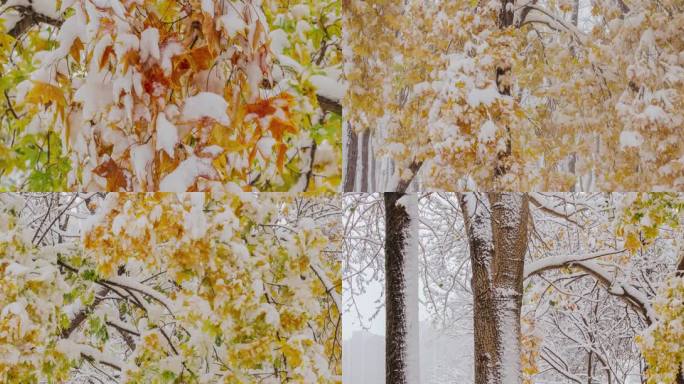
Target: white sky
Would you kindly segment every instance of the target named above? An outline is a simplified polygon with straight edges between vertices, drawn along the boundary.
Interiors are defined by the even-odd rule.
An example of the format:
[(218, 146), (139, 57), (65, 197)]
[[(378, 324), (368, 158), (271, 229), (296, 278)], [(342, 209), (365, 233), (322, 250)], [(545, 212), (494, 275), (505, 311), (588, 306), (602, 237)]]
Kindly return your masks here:
[[(381, 296), (383, 282), (376, 281), (369, 284), (366, 289), (366, 293), (356, 297), (356, 302), (360, 311), (364, 317), (363, 322), (366, 327), (368, 327), (368, 331), (374, 334), (384, 336), (385, 332), (385, 312), (383, 307), (372, 321), (368, 319), (374, 314), (378, 304), (376, 302)], [(351, 338), (354, 332), (363, 330), (356, 312), (352, 308), (352, 311), (343, 313), (343, 319), (342, 328), (343, 340), (347, 340)], [(423, 321), (428, 319), (429, 315), (425, 306), (421, 302), (419, 305), (419, 321)], [(349, 302), (349, 291), (346, 287), (346, 283), (343, 282), (343, 300), (345, 307)], [(423, 288), (422, 279), (419, 282), (419, 300), (423, 302), (422, 286)]]

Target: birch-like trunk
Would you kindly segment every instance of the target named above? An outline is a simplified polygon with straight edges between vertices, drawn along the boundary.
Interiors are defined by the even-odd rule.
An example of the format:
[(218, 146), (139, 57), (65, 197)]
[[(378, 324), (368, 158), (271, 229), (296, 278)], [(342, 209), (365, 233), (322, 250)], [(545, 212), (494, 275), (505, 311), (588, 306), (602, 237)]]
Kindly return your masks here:
[(369, 170), (370, 166), (369, 157), (369, 148), (370, 138), (371, 134), (369, 130), (365, 130), (361, 136), (361, 178), (359, 182), (360, 192), (369, 192), (368, 183), (369, 185)]
[(492, 193), (486, 194), (465, 193), (460, 196), (460, 204), (464, 215), (469, 243), (473, 275), (471, 281), (474, 304), (474, 330), (475, 384), (521, 384), (520, 343), (520, 316), (522, 301), (524, 259), (527, 248), (527, 223), (529, 212), (529, 204), (527, 195), (519, 193)]
[(355, 182), (357, 170), (356, 170), (358, 159), (358, 136), (349, 122), (345, 126), (345, 130), (343, 138), (343, 147), (345, 152), (343, 155), (345, 162), (343, 178), (343, 192), (354, 192)]
[(419, 349), (418, 296), (418, 218), (417, 195), (389, 192), (384, 194), (385, 214), (385, 260), (386, 296), (386, 384), (419, 384)]

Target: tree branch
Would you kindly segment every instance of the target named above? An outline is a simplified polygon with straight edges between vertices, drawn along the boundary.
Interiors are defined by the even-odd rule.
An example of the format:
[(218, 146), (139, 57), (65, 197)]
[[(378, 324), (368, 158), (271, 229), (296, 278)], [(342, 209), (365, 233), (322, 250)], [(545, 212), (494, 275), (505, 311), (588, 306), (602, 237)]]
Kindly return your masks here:
[(33, 26), (42, 23), (50, 24), (50, 25), (58, 27), (63, 23), (63, 19), (54, 19), (43, 14), (37, 12), (30, 6), (23, 6), (17, 5), (9, 8), (18, 11), (22, 17), (8, 33), (12, 37), (16, 38), (25, 32)]

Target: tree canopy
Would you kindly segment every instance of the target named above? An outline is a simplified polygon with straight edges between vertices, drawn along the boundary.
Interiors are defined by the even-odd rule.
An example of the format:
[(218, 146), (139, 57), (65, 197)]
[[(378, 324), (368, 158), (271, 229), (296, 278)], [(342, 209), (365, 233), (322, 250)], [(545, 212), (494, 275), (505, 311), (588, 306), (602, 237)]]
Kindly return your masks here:
[(345, 74), (350, 86), (345, 99), (350, 130), (373, 135), (373, 155), (391, 158), (395, 167), (385, 165), (375, 171), (375, 180), (389, 180), (377, 191), (392, 190), (415, 179), (419, 190), (616, 191), (680, 190), (684, 184), (684, 151), (682, 129), (684, 122), (684, 44), (680, 36), (684, 20), (684, 3), (680, 0), (598, 0), (594, 1), (574, 0), (526, 1), (503, 0), (409, 1), (402, 2), (350, 0), (344, 10)]
[(187, 383), (266, 383), (299, 382), (339, 383), (341, 375), (339, 241), (339, 201), (328, 197), (302, 198), (276, 194), (258, 195), (237, 190), (233, 193), (151, 194), (82, 194), (0, 195), (0, 381), (8, 383), (68, 382)]
[(55, 1), (3, 0), (0, 7), (0, 63), (2, 67), (0, 121), (0, 188), (14, 190), (163, 191), (210, 190), (212, 185), (233, 182), (246, 189), (269, 191), (330, 191), (338, 187), (341, 170), (341, 93), (340, 3), (336, 1), (228, 0), (73, 0)]

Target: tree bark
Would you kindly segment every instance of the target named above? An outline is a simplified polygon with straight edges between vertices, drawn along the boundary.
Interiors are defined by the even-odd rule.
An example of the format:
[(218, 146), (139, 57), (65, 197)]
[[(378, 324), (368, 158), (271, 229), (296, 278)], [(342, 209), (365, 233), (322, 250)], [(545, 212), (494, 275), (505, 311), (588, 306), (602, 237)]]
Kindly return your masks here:
[(466, 232), (468, 237), (473, 275), (471, 281), (474, 304), (474, 328), (475, 384), (501, 383), (506, 384), (521, 383), (520, 346), (520, 315), (521, 311), (525, 253), (527, 249), (529, 202), (527, 195), (518, 193), (495, 193), (483, 194), (467, 193), (461, 195), (459, 200), (466, 223)]
[(346, 141), (344, 146), (346, 150), (344, 157), (346, 162), (345, 167), (343, 190), (345, 192), (354, 192), (356, 173), (358, 150), (358, 136), (351, 125), (351, 123), (347, 123), (346, 125), (345, 135)]
[(395, 192), (388, 192), (384, 194), (385, 216), (385, 245), (386, 313), (386, 384), (415, 384), (419, 383), (418, 356), (417, 281), (418, 277), (417, 264), (417, 197)]
[(364, 130), (361, 137), (362, 142), (361, 151), (361, 169), (360, 192), (368, 192), (368, 184), (369, 164), (370, 166), (369, 157), (369, 147), (370, 133), (368, 130)]
[[(495, 169), (495, 175), (496, 179), (500, 179), (510, 171), (510, 158), (512, 154), (512, 140), (510, 131), (510, 127), (506, 126), (506, 143), (505, 148), (497, 153), (497, 161)], [(503, 60), (501, 65), (497, 66), (496, 71), (496, 80), (497, 88), (500, 94), (506, 96), (511, 96), (511, 63)], [(501, 0), (501, 9), (499, 13), (498, 23), (500, 29), (505, 29), (513, 25), (514, 17), (514, 0)]]
[[(679, 276), (684, 276), (684, 254), (681, 254), (680, 257), (677, 267), (677, 271), (676, 275)], [(676, 378), (676, 383), (679, 384), (684, 384), (684, 373), (682, 368), (682, 364), (680, 364), (679, 369), (679, 371)]]

